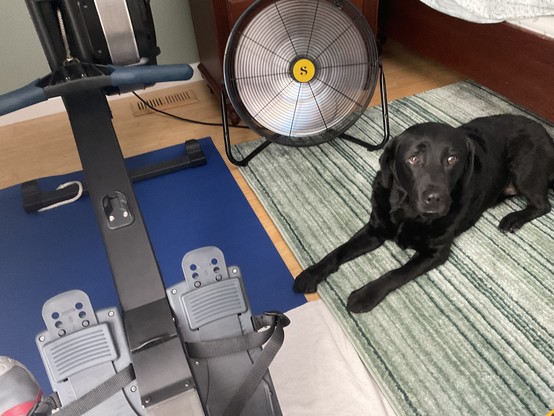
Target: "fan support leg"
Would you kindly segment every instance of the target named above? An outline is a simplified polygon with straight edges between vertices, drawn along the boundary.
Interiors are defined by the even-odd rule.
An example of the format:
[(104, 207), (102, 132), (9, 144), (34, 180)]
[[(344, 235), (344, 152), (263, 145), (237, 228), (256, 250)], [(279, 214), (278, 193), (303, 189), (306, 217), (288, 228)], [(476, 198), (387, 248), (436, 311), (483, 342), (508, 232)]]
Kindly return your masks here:
[(385, 77), (382, 65), (380, 62), (379, 67), (379, 79), (381, 102), (382, 115), (383, 127), (384, 132), (382, 141), (376, 145), (368, 143), (362, 140), (349, 135), (343, 133), (339, 137), (359, 145), (371, 151), (378, 150), (384, 147), (389, 139), (390, 135), (389, 121), (388, 104), (387, 96), (386, 91), (386, 84)]
[(228, 121), (226, 99), (224, 91), (222, 89), (221, 96), (221, 107), (224, 141), (226, 154), (229, 161), (235, 165), (243, 167), (247, 166), (250, 160), (253, 158), (268, 146), (272, 142), (266, 140), (257, 147), (250, 153), (241, 160), (235, 158), (232, 153), (232, 147), (230, 142), (230, 138)]

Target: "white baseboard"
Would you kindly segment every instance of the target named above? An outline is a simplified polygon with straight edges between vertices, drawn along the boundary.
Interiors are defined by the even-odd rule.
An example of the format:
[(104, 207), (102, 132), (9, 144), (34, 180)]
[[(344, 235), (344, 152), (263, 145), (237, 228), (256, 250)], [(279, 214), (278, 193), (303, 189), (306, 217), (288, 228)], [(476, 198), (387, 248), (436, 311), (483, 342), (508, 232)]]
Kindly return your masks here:
[[(4, 126), (45, 116), (66, 111), (60, 96), (45, 101), (5, 115), (0, 117), (0, 126)], [(190, 64), (194, 71), (192, 78), (186, 81), (182, 81), (159, 83), (147, 89), (148, 92), (163, 89), (170, 88), (188, 83), (195, 82), (202, 80), (200, 73), (197, 69), (198, 63)], [(131, 92), (130, 93), (107, 97), (109, 101), (125, 98), (132, 96)]]

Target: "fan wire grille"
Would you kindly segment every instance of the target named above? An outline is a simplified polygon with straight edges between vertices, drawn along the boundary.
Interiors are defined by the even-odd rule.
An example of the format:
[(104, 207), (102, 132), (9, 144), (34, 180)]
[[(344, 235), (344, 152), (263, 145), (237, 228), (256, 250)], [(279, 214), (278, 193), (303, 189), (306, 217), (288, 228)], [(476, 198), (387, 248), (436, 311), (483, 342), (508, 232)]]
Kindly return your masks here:
[(286, 145), (302, 146), (317, 144), (332, 139), (347, 130), (361, 115), (368, 105), (376, 86), (378, 70), (378, 53), (373, 36), (365, 18), (348, 1), (308, 0), (258, 1), (245, 12), (233, 30), (228, 42), (224, 64), (225, 82), (229, 98), (240, 117), (251, 127), (267, 139)]

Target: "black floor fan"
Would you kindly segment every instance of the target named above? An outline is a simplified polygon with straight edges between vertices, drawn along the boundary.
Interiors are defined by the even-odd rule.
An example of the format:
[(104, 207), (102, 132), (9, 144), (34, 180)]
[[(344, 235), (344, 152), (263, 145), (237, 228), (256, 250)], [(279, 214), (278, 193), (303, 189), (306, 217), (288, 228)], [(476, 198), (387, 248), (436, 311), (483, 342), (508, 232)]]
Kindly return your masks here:
[[(385, 79), (375, 39), (367, 20), (348, 0), (258, 0), (245, 11), (234, 26), (227, 43), (224, 61), (224, 82), (228, 98), (239, 117), (266, 140), (240, 161), (233, 156), (230, 140), (226, 98), (223, 91), (221, 99), (224, 135), (227, 156), (234, 165), (244, 166), (272, 142), (295, 147), (317, 145), (338, 137), (349, 140), (370, 150), (382, 149), (389, 137), (389, 126)], [(374, 144), (351, 136), (345, 133), (364, 113), (373, 95), (379, 80), (384, 134), (380, 143)]]

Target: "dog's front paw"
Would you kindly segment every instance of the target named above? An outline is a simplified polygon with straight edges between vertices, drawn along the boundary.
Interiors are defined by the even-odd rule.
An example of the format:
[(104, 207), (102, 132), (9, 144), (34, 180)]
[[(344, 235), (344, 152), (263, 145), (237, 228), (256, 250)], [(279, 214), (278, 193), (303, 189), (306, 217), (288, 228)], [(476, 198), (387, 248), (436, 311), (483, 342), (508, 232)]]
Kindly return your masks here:
[(513, 233), (521, 228), (528, 220), (526, 217), (522, 216), (520, 212), (514, 212), (505, 216), (500, 222), (498, 228), (502, 231), (506, 233), (507, 232)]
[(319, 274), (314, 266), (311, 266), (298, 275), (294, 282), (294, 291), (298, 293), (313, 293), (317, 291), (317, 286), (324, 278)]
[(347, 302), (347, 310), (353, 313), (358, 313), (369, 312), (383, 300), (387, 293), (383, 293), (378, 284), (377, 281), (374, 281), (351, 293)]

